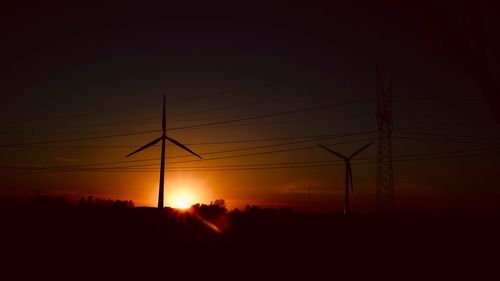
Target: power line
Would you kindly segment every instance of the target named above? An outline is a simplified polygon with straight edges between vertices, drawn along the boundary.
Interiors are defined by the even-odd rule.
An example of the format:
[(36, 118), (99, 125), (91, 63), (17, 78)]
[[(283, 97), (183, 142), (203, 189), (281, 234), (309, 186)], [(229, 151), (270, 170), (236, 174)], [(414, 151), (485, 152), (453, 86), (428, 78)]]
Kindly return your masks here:
[[(246, 157), (287, 152), (311, 149), (316, 147), (316, 145), (307, 145), (309, 146), (304, 146), (292, 148), (258, 152), (225, 156), (209, 158), (205, 158), (204, 161), (208, 161)], [(37, 168), (31, 168), (34, 169), (46, 169), (69, 168), (74, 168), (89, 167), (98, 165), (108, 165), (132, 163), (152, 161), (156, 161), (160, 158), (147, 158), (149, 159), (129, 160), (124, 161), (102, 162), (81, 164), (73, 165), (57, 166)], [(314, 139), (312, 140), (307, 140), (299, 142), (293, 142), (276, 144), (265, 146), (249, 147), (245, 148), (208, 152), (200, 155), (208, 155), (221, 154), (231, 152), (241, 151), (266, 148), (280, 146), (302, 143), (305, 142), (316, 141), (319, 139)], [(398, 156), (394, 157), (406, 157), (423, 156), (448, 155), (451, 153), (464, 153), (488, 151), (492, 151), (492, 149), (477, 149), (475, 150), (464, 150), (440, 153), (420, 154), (413, 154)], [(338, 142), (324, 144), (327, 145), (334, 145), (358, 142), (372, 140), (368, 138), (355, 140)], [(366, 134), (373, 131), (368, 131), (351, 134), (340, 134), (336, 137), (341, 137)], [(193, 162), (197, 162), (200, 160), (186, 160), (182, 161), (178, 161), (170, 162), (170, 164), (176, 164)], [(169, 159), (186, 157), (184, 156), (172, 156), (167, 158)], [(361, 160), (370, 160), (374, 158), (367, 159), (365, 158)]]
[[(126, 120), (119, 122), (111, 122), (103, 123), (95, 124), (97, 123), (89, 124), (84, 124), (76, 126), (77, 128), (88, 127), (105, 127), (121, 125), (125, 123), (129, 124), (131, 123), (134, 125), (147, 124), (158, 123), (158, 117), (153, 117), (153, 114), (152, 117), (146, 118), (136, 119), (138, 118)], [(169, 113), (168, 118), (175, 118), (183, 116), (195, 115), (196, 114), (212, 112), (216, 111), (218, 112), (227, 110), (235, 108), (227, 106), (228, 107), (219, 107), (205, 110), (201, 110), (190, 112), (181, 113), (170, 115)], [(175, 120), (181, 122), (194, 121), (192, 120)]]
[[(77, 118), (86, 117), (104, 116), (110, 113), (121, 112), (121, 113), (125, 112), (134, 111), (140, 109), (149, 109), (158, 108), (157, 105), (149, 103), (149, 104), (136, 105), (119, 108), (113, 105), (113, 108), (103, 108), (103, 110), (91, 112), (76, 114), (65, 114), (57, 116), (49, 116), (47, 120), (71, 119), (73, 120)], [(219, 96), (226, 96), (231, 95), (228, 93), (218, 93), (214, 94), (209, 94), (201, 95), (193, 97), (181, 98), (166, 101), (170, 104), (175, 103), (180, 103), (189, 102), (195, 100), (206, 99), (210, 97)], [(27, 120), (21, 122), (24, 124), (30, 125), (34, 123)], [(187, 113), (186, 115), (194, 114), (199, 112), (199, 111), (191, 113)], [(214, 110), (221, 110), (219, 109), (211, 109)]]
[(450, 127), (454, 126), (461, 125), (465, 124), (467, 122), (454, 122), (450, 123), (434, 124), (427, 125), (411, 126), (400, 128), (395, 128), (394, 131), (408, 130), (419, 129), (428, 129), (446, 127)]
[(222, 124), (251, 120), (267, 118), (292, 114), (302, 112), (318, 110), (330, 108), (338, 106), (353, 104), (368, 101), (374, 98), (362, 98), (364, 99), (359, 99), (351, 101), (337, 103), (325, 105), (310, 107), (287, 111), (272, 113), (259, 115), (246, 117), (237, 118), (233, 119), (210, 122), (192, 125), (175, 127), (169, 130), (175, 130), (191, 128), (203, 127)]
[[(321, 162), (317, 161), (320, 164), (302, 165), (294, 164), (290, 162), (292, 164), (274, 165), (273, 163), (263, 164), (258, 164), (261, 166), (240, 167), (236, 165), (219, 168), (213, 167), (205, 167), (201, 168), (197, 167), (183, 167), (171, 168), (171, 171), (189, 171), (196, 172), (219, 171), (238, 171), (261, 170), (286, 169), (303, 168), (316, 168), (320, 167), (343, 166), (344, 164), (339, 161), (327, 161), (328, 163), (321, 164)], [(119, 173), (142, 172), (157, 172), (157, 169), (144, 169), (121, 167), (113, 167), (97, 168), (74, 169), (64, 169), (49, 171), (28, 171), (2, 172), (2, 174), (9, 174), (13, 175), (18, 174), (57, 173), (62, 172), (115, 172)], [(407, 158), (395, 158), (394, 162), (411, 162), (427, 160), (442, 159), (448, 159), (460, 157), (464, 157), (495, 156), (490, 153), (483, 154), (465, 154), (449, 155)], [(353, 161), (352, 165), (372, 165), (376, 164), (376, 158), (371, 158), (371, 160), (359, 160)], [(315, 161), (311, 161), (312, 164)]]
[(470, 138), (474, 139), (489, 140), (496, 142), (500, 142), (500, 137), (487, 136), (471, 135), (459, 135), (441, 134), (437, 134), (425, 132), (399, 132), (396, 134), (406, 136), (415, 136), (434, 137), (438, 137), (453, 138), (457, 139), (458, 138), (466, 139)]
[(422, 141), (439, 142), (454, 143), (469, 144), (473, 144), (492, 145), (500, 145), (500, 142), (487, 142), (471, 141), (467, 141), (451, 139), (446, 139), (426, 138), (411, 137), (399, 136), (393, 136), (393, 138), (398, 139), (411, 140)]
[[(424, 160), (429, 159), (437, 159), (449, 157), (472, 156), (471, 153), (478, 153), (499, 152), (499, 148), (495, 148), (491, 149), (460, 150), (456, 151), (433, 153), (406, 154), (394, 156), (394, 159), (397, 159), (401, 161)], [(159, 160), (159, 158), (152, 158), (148, 159), (114, 162), (109, 162), (88, 164), (68, 166), (62, 166), (39, 168), (29, 168), (32, 170), (42, 169), (46, 170), (55, 169), (61, 169), (89, 167), (88, 169), (99, 169), (114, 168), (112, 167), (91, 167), (97, 165), (122, 164), (134, 162), (142, 162), (146, 161)], [(314, 145), (312, 146), (307, 146), (295, 148), (270, 151), (228, 156), (209, 158), (205, 160), (214, 160), (227, 159), (241, 157), (258, 155), (300, 150), (315, 148), (318, 146)], [(376, 157), (370, 157), (368, 158), (362, 158), (352, 162), (363, 161), (373, 161), (377, 159)], [(131, 167), (145, 167), (159, 164), (145, 164), (141, 165), (130, 166)], [(178, 164), (183, 163), (196, 162), (189, 160), (187, 161), (183, 161), (171, 162), (171, 164), (177, 163)], [(120, 166), (118, 168), (129, 168), (129, 166)], [(364, 140), (350, 141), (349, 143), (353, 142), (366, 141)], [(174, 167), (173, 170), (183, 167)], [(347, 143), (345, 142), (340, 142), (333, 144)], [(326, 145), (332, 145), (331, 143)]]
[(453, 102), (463, 102), (467, 103), (474, 102), (484, 102), (484, 100), (476, 98), (455, 98), (451, 99), (448, 97), (425, 96), (411, 96), (397, 95), (393, 95), (394, 100), (408, 100), (415, 101), (413, 100), (432, 101), (439, 101), (448, 103)]
[[(299, 147), (249, 153), (216, 157), (208, 158), (204, 158), (203, 161), (209, 161), (247, 157), (295, 151), (317, 148), (317, 145), (308, 145)], [(147, 159), (133, 160), (106, 162), (91, 163), (72, 165), (58, 166), (34, 168), (30, 169), (60, 169), (90, 167), (94, 166), (122, 164), (142, 162), (153, 161), (159, 160), (159, 158), (149, 158)], [(409, 154), (394, 156), (394, 158), (409, 157), (441, 156), (446, 155), (461, 153), (489, 152), (499, 150), (497, 148), (488, 148), (484, 149), (462, 150), (448, 152), (416, 154)], [(258, 147), (252, 147), (226, 151), (218, 151), (202, 154), (200, 155), (215, 154), (221, 154), (229, 152), (242, 151), (256, 149), (266, 148), (271, 146), (260, 146)], [(326, 145), (334, 145), (352, 143), (372, 140), (370, 138), (365, 138), (356, 140), (337, 142), (325, 144)], [(201, 160), (185, 160), (181, 161), (168, 162), (171, 164), (178, 164), (185, 163), (198, 162)], [(286, 145), (290, 145), (290, 143), (286, 143), (282, 144), (272, 145), (272, 147)], [(185, 157), (186, 156), (172, 156), (167, 158), (169, 159)], [(372, 160), (377, 158), (360, 158), (360, 160)]]
[(90, 140), (112, 138), (127, 136), (136, 135), (140, 135), (160, 132), (160, 130), (150, 130), (146, 131), (143, 131), (127, 133), (115, 134), (109, 135), (95, 136), (89, 137), (73, 138), (54, 140), (41, 141), (33, 142), (15, 143), (13, 144), (0, 144), (0, 147), (7, 147), (18, 146), (31, 145), (42, 144), (57, 143), (72, 142), (88, 140)]
[[(326, 137), (311, 139), (306, 139), (308, 140), (290, 142), (282, 143), (267, 145), (258, 146), (242, 148), (233, 149), (216, 151), (203, 153), (200, 155), (207, 156), (205, 155), (225, 154), (223, 153), (237, 152), (250, 150), (267, 148), (290, 145), (299, 144), (316, 141), (324, 140), (328, 139), (337, 138), (337, 136), (329, 136), (331, 137)], [(336, 143), (334, 144), (352, 143), (361, 141), (370, 140), (372, 140), (364, 138), (366, 139)], [(188, 155), (179, 155), (181, 156), (176, 156), (166, 157), (171, 159), (174, 158), (180, 158), (191, 157)], [(354, 134), (352, 135), (356, 135), (358, 134)]]
[[(325, 161), (321, 160), (322, 161), (304, 161), (286, 162), (268, 163), (246, 164), (219, 165), (201, 166), (192, 166), (174, 167), (170, 168), (174, 170), (183, 169), (188, 169), (211, 168), (216, 168), (239, 167), (244, 167), (267, 166), (294, 165), (310, 164), (327, 163), (335, 163), (341, 161), (333, 160), (329, 160)], [(129, 165), (109, 167), (90, 167), (78, 169), (69, 169), (65, 168), (57, 169), (53, 169), (53, 171), (62, 171), (69, 170), (67, 171), (80, 170), (114, 170), (125, 169), (148, 170), (154, 167), (160, 166), (158, 164), (141, 164), (137, 165)], [(23, 170), (23, 168), (18, 168), (17, 170)], [(16, 170), (16, 168), (10, 170)], [(157, 171), (157, 169), (154, 170)]]
[[(149, 159), (131, 160), (118, 161), (108, 162), (104, 162), (90, 163), (71, 165), (60, 166), (42, 167), (34, 167), (31, 169), (46, 169), (69, 168), (76, 168), (93, 166), (121, 164), (141, 162), (154, 161), (160, 160), (158, 158), (147, 158)], [(224, 159), (243, 157), (247, 156), (268, 154), (273, 153), (277, 153), (286, 151), (290, 151), (314, 148), (317, 146), (315, 145), (290, 149), (251, 153), (240, 155), (224, 156), (220, 157), (208, 158), (202, 159), (206, 161)], [(316, 141), (317, 139), (309, 140), (298, 142), (285, 143), (266, 146), (249, 147), (245, 148), (229, 150), (217, 151), (206, 153), (201, 153), (202, 156), (208, 155), (221, 154), (231, 152), (250, 150), (257, 149), (287, 145), (296, 144), (313, 141)], [(197, 162), (201, 160), (186, 160), (184, 161), (170, 162), (170, 164), (192, 162)], [(335, 144), (351, 143), (355, 142), (364, 141), (368, 139), (364, 139), (362, 140), (352, 141), (336, 142)], [(180, 155), (182, 156), (174, 156), (166, 157), (166, 159), (182, 158), (190, 156)]]
[(43, 167), (45, 166), (39, 167), (25, 167), (23, 168), (30, 169), (42, 169), (46, 170), (51, 169), (56, 169), (73, 168), (86, 167), (97, 166), (106, 165), (123, 164), (130, 163), (145, 162), (150, 161), (159, 160), (159, 158), (147, 158), (149, 159), (130, 160), (124, 161), (104, 162), (89, 163), (73, 165), (57, 166), (49, 166)]
[[(275, 150), (260, 152), (251, 153), (235, 155), (217, 157), (209, 158), (204, 158), (203, 161), (209, 161), (227, 159), (245, 157), (249, 157), (254, 156), (271, 154), (287, 152), (304, 150), (311, 149), (316, 149), (318, 145), (307, 145), (309, 146), (304, 146), (300, 147), (285, 149)], [(338, 144), (353, 143), (363, 141), (373, 140), (371, 139), (363, 139), (361, 140), (349, 141), (325, 144), (328, 145)], [(195, 162), (197, 160), (186, 160), (182, 161), (168, 162), (171, 164), (187, 163), (191, 162)]]
[[(311, 111), (329, 108), (343, 105), (347, 105), (366, 101), (374, 99), (372, 98), (363, 98), (365, 99), (360, 99), (346, 102), (342, 102), (333, 104), (310, 107), (287, 111), (265, 114), (231, 119), (212, 122), (198, 124), (171, 128), (166, 130), (178, 130), (182, 129), (204, 127), (213, 125), (224, 124), (249, 120), (261, 119), (292, 114), (302, 112)], [(0, 147), (19, 146), (26, 145), (55, 143), (80, 141), (89, 140), (111, 138), (125, 136), (144, 134), (156, 132), (160, 132), (160, 130), (149, 130), (140, 132), (126, 133), (110, 135), (88, 137), (78, 138), (73, 138), (57, 140), (53, 140), (32, 142), (28, 142), (13, 144), (1, 144)]]
[[(29, 148), (53, 148), (50, 146), (31, 146), (29, 145), (46, 144), (54, 143), (73, 142), (100, 139), (112, 138), (126, 136), (147, 134), (162, 131), (160, 130), (148, 130), (144, 131), (107, 135), (78, 138), (70, 138), (66, 139), (31, 142), (20, 143), (0, 144), (0, 147), (17, 147), (19, 146)], [(137, 147), (141, 145), (103, 145), (101, 146), (98, 145), (94, 146), (58, 146), (55, 148), (126, 148)], [(195, 143), (189, 143), (186, 145), (194, 145), (223, 144), (266, 141), (266, 139), (259, 139), (255, 140), (240, 140), (223, 142), (225, 141)], [(447, 126), (460, 124), (462, 123), (449, 123), (445, 124), (430, 125), (418, 126), (412, 126), (393, 129), (396, 131), (401, 131), (414, 129), (442, 127)], [(184, 126), (191, 128), (205, 126), (207, 124), (199, 124), (198, 125)], [(221, 122), (234, 122), (243, 118), (230, 120), (220, 121)], [(400, 132), (400, 134), (417, 134), (419, 133), (405, 132)], [(182, 129), (180, 126), (175, 128), (171, 128), (170, 130), (175, 130)], [(269, 141), (276, 139), (277, 140), (280, 138), (270, 138)], [(247, 117), (251, 119), (255, 117)], [(259, 116), (254, 118), (260, 118)], [(302, 138), (301, 136), (296, 138)]]
[[(489, 150), (469, 151), (464, 151), (441, 153), (406, 154), (393, 156), (396, 159), (403, 162), (446, 158), (465, 157), (470, 157), (482, 155), (485, 153), (500, 152), (500, 149), (493, 149)], [(189, 166), (173, 167), (169, 169), (175, 170), (196, 169), (218, 168), (239, 167), (250, 167), (281, 166), (285, 165), (289, 166), (293, 165), (316, 164), (332, 164), (343, 163), (343, 160), (317, 160), (315, 161), (297, 161), (283, 162), (265, 163), (243, 164), (218, 165), (202, 166)], [(95, 168), (98, 169), (113, 169), (134, 168), (155, 167), (159, 164), (143, 164), (141, 165), (132, 165), (112, 167)], [(376, 163), (377, 157), (366, 157), (368, 158), (352, 159), (353, 163), (361, 164), (366, 163)]]
[[(373, 133), (376, 131), (366, 131), (350, 134), (345, 133), (337, 134), (324, 134), (314, 135), (292, 136), (286, 137), (266, 138), (246, 139), (248, 140), (241, 139), (237, 140), (221, 141), (215, 141), (197, 142), (187, 143), (185, 144), (191, 146), (204, 145), (211, 145), (232, 144), (247, 143), (266, 142), (270, 142), (284, 140), (300, 139), (311, 138), (316, 138), (332, 136), (332, 137), (336, 136), (341, 137), (367, 133)], [(122, 149), (129, 148), (136, 148), (142, 145), (76, 145), (64, 146), (58, 145), (56, 146), (21, 146), (24, 148), (80, 148), (84, 149), (103, 148), (118, 148)], [(168, 144), (165, 146), (174, 146), (176, 145)], [(19, 145), (15, 145), (15, 147)]]

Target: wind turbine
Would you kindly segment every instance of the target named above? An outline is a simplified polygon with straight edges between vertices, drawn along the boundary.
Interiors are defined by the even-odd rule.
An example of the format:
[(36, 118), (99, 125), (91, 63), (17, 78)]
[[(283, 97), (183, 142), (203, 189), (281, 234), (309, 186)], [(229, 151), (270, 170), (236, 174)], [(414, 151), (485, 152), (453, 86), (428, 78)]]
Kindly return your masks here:
[(181, 143), (172, 138), (168, 137), (166, 134), (166, 125), (165, 102), (165, 96), (163, 96), (163, 100), (162, 123), (162, 135), (158, 138), (150, 142), (127, 155), (126, 158), (138, 152), (154, 145), (161, 141), (162, 146), (161, 155), (161, 161), (160, 174), (159, 187), (158, 208), (163, 210), (164, 204), (164, 183), (165, 161), (165, 141), (167, 140), (171, 142), (181, 148), (189, 152), (197, 157), (201, 159), (202, 157), (197, 154), (191, 150)]
[(344, 214), (347, 215), (349, 214), (349, 185), (351, 189), (351, 192), (353, 192), (353, 188), (352, 171), (350, 160), (372, 144), (373, 144), (374, 140), (359, 149), (353, 153), (348, 157), (347, 157), (328, 148), (324, 146), (320, 145), (318, 146), (329, 152), (343, 159), (345, 163), (346, 167), (345, 186), (345, 195), (344, 210)]

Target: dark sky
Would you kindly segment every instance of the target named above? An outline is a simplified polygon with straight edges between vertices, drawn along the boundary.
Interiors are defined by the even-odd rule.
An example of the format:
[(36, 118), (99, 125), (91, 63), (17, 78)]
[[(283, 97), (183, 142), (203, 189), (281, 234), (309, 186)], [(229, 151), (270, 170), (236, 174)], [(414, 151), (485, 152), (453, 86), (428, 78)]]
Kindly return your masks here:
[[(499, 196), (497, 172), (498, 160), (499, 128), (475, 80), (467, 75), (416, 19), (386, 1), (320, 3), (262, 2), (234, 3), (174, 3), (150, 4), (133, 0), (106, 4), (41, 4), (25, 3), (5, 8), (2, 54), (3, 68), (0, 122), (2, 176), (0, 182), (3, 196), (9, 198), (33, 193), (37, 190), (69, 197), (92, 195), (135, 200), (139, 205), (154, 205), (158, 178), (157, 167), (127, 167), (127, 171), (64, 171), (64, 167), (103, 167), (94, 163), (126, 161), (124, 155), (154, 138), (156, 133), (110, 138), (62, 142), (46, 142), (160, 129), (161, 99), (166, 94), (169, 128), (352, 101), (358, 102), (326, 109), (198, 128), (173, 130), (169, 134), (201, 154), (207, 153), (206, 158), (303, 147), (322, 143), (347, 154), (376, 137), (375, 102), (375, 64), (381, 63), (384, 79), (394, 79), (394, 155), (406, 161), (395, 161), (396, 195), (400, 209), (445, 210), (495, 206)], [(167, 165), (167, 191), (180, 187), (194, 190), (201, 202), (224, 197), (232, 208), (249, 203), (292, 206), (304, 210), (311, 190), (314, 208), (318, 211), (341, 211), (342, 205), (343, 166), (263, 169), (267, 164), (338, 160), (318, 149), (306, 148), (285, 152)], [(372, 209), (375, 189), (376, 144), (359, 157), (371, 163), (354, 165), (355, 190), (353, 208), (363, 211)], [(159, 157), (157, 147), (134, 157), (138, 160)], [(169, 146), (167, 156), (185, 156), (183, 151)], [(212, 145), (199, 143), (248, 140), (260, 141)], [(226, 170), (252, 164), (259, 169)], [(323, 137), (333, 134), (349, 134), (343, 138)], [(324, 136), (318, 140), (299, 138), (305, 136)], [(193, 166), (213, 171), (191, 171)], [(220, 153), (232, 149), (242, 149), (238, 152)], [(280, 140), (264, 141), (270, 138), (285, 138)], [(251, 147), (273, 145), (265, 148)]]

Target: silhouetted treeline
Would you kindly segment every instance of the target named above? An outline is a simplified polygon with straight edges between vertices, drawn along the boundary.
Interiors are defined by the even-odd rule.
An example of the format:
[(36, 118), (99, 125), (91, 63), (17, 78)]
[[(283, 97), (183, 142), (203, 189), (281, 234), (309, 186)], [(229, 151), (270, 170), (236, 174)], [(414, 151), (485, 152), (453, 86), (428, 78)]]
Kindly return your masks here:
[(36, 192), (35, 195), (30, 198), (28, 202), (30, 206), (45, 207), (63, 207), (68, 206), (68, 203), (66, 199), (62, 197), (54, 197), (43, 195), (39, 192)]
[(237, 208), (231, 211), (232, 216), (236, 216), (242, 214), (246, 214), (254, 216), (282, 216), (293, 215), (297, 213), (291, 208), (286, 207), (272, 208), (264, 208), (254, 205), (246, 205), (243, 211)]
[[(88, 196), (87, 198), (82, 197), (78, 202), (79, 207), (101, 207), (124, 208), (134, 208), (134, 202), (130, 200), (107, 199), (97, 198), (92, 196)], [(54, 208), (74, 206), (71, 204), (64, 198), (62, 197), (54, 197), (46, 195), (42, 195), (39, 191), (27, 201), (29, 205), (35, 207), (39, 207)]]
[(115, 199), (117, 200), (109, 199), (95, 198), (92, 196), (88, 196), (86, 200), (83, 196), (79, 201), (78, 206), (83, 207), (105, 207), (126, 208), (134, 208), (134, 204), (133, 201), (129, 200), (121, 200)]
[[(170, 208), (159, 209), (146, 207), (116, 208), (111, 206), (125, 206), (128, 201), (106, 200), (91, 197), (80, 201), (81, 205), (69, 204), (62, 198), (53, 198), (39, 194), (30, 199), (30, 204), (21, 206), (0, 206), (0, 222), (3, 245), (2, 252), (8, 262), (31, 267), (38, 265), (44, 268), (69, 268), (80, 266), (87, 268), (116, 266), (116, 270), (123, 272), (133, 268), (167, 268), (158, 274), (166, 274), (181, 268), (187, 269), (188, 273), (195, 272), (201, 266), (205, 266), (214, 272), (223, 272), (232, 277), (231, 270), (245, 275), (255, 272), (279, 272), (281, 281), (284, 277), (297, 277), (292, 273), (299, 268), (308, 269), (308, 273), (345, 269), (350, 267), (383, 266), (390, 264), (392, 268), (413, 265), (432, 268), (443, 268), (447, 265), (457, 266), (466, 263), (469, 269), (471, 263), (487, 256), (494, 256), (498, 253), (500, 233), (497, 216), (488, 217), (442, 216), (398, 214), (391, 216), (363, 215), (344, 216), (340, 214), (312, 214), (296, 212), (288, 208), (263, 208), (255, 205), (228, 211), (224, 200), (216, 200), (208, 204), (196, 204), (190, 210), (182, 211)], [(324, 280), (319, 276), (309, 277), (303, 280)], [(39, 206), (52, 206), (47, 209)]]
[(191, 210), (196, 213), (207, 219), (215, 218), (216, 217), (226, 215), (228, 211), (226, 207), (226, 205), (225, 200), (221, 199), (216, 199), (218, 200), (213, 201), (208, 204), (196, 204), (191, 207)]

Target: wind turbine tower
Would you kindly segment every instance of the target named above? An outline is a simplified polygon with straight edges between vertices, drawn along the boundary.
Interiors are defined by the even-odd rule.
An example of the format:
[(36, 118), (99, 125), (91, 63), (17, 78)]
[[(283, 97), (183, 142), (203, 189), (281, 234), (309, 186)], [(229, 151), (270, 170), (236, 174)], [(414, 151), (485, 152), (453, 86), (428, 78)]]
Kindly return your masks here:
[(161, 153), (160, 177), (159, 184), (158, 208), (163, 210), (164, 204), (164, 183), (165, 161), (165, 144), (166, 140), (167, 140), (197, 157), (201, 159), (201, 156), (200, 156), (188, 148), (184, 145), (174, 139), (167, 136), (166, 133), (166, 123), (165, 100), (165, 96), (163, 96), (163, 100), (162, 123), (162, 135), (158, 138), (150, 142), (127, 155), (126, 158), (138, 152), (154, 145), (161, 141), (162, 146)]
[(372, 144), (373, 144), (373, 141), (372, 141), (359, 149), (353, 153), (349, 156), (348, 157), (343, 155), (324, 146), (320, 145), (318, 146), (329, 152), (343, 159), (345, 163), (346, 174), (345, 175), (345, 192), (344, 209), (344, 213), (345, 215), (349, 215), (350, 211), (349, 202), (350, 195), (349, 188), (351, 189), (351, 192), (353, 192), (353, 178), (352, 173), (351, 162), (352, 158), (353, 158)]
[(391, 137), (393, 128), (392, 107), (392, 79), (387, 88), (384, 85), (379, 65), (377, 65), (376, 68), (377, 92), (377, 110), (376, 115), (378, 126), (378, 153), (377, 170), (376, 193), (376, 209), (378, 213), (392, 213), (395, 209), (395, 194), (393, 176), (392, 145)]

